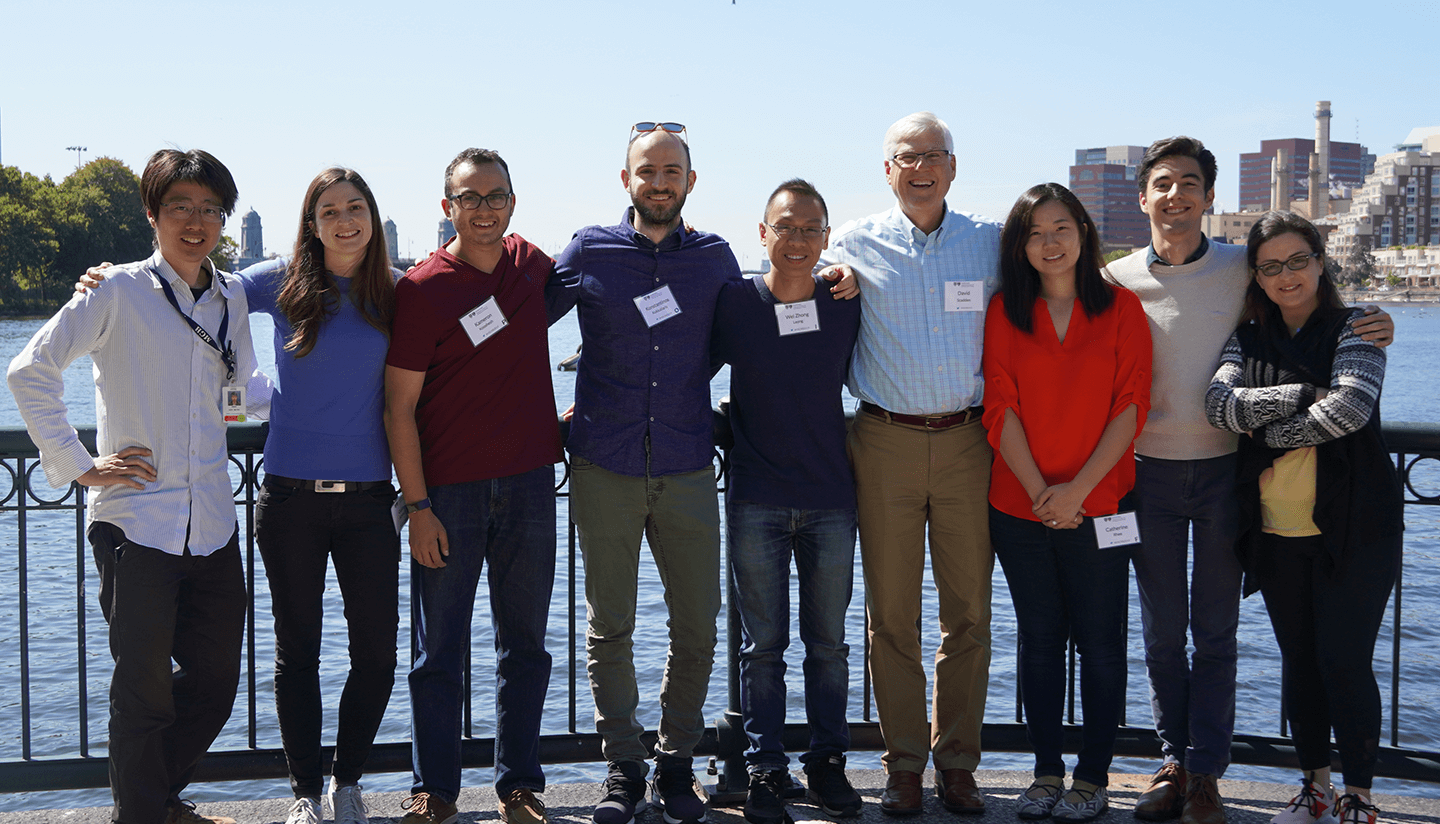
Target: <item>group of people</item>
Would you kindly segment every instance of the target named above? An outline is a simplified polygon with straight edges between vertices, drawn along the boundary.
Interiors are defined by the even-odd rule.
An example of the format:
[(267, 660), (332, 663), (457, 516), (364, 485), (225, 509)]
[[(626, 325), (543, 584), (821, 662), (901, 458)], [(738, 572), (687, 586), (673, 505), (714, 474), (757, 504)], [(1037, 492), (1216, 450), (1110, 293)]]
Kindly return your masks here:
[[(948, 207), (956, 165), (950, 129), (925, 111), (900, 119), (884, 135), (883, 167), (896, 207), (832, 230), (824, 197), (806, 180), (786, 180), (769, 196), (758, 231), (772, 267), (746, 279), (723, 238), (687, 226), (680, 212), (696, 180), (683, 124), (645, 121), (632, 127), (621, 178), (631, 202), (618, 224), (583, 228), (555, 260), (508, 229), (518, 199), (507, 163), (493, 150), (465, 149), (446, 168), (441, 202), (456, 235), (406, 275), (390, 270), (373, 194), (355, 171), (328, 168), (307, 189), (293, 255), (228, 276), (207, 262), (237, 192), (226, 168), (206, 152), (157, 151), (141, 179), (158, 250), (150, 259), (97, 273), (12, 362), (8, 378), (51, 483), (96, 486), (89, 530), (116, 667), (111, 689), (110, 760), (115, 822), (210, 822), (179, 796), (230, 712), (237, 684), (245, 591), (224, 449), (226, 420), (270, 416), (256, 532), (273, 598), (276, 708), (295, 797), (288, 824), (314, 824), (324, 816), (319, 658), (325, 566), (332, 557), (345, 604), (350, 656), (327, 795), (336, 824), (366, 821), (359, 779), (394, 683), (400, 519), (408, 516), (415, 659), (409, 673), (414, 775), (403, 824), (451, 824), (458, 814), (463, 676), (477, 585), (486, 571), (496, 652), (495, 788), (505, 824), (545, 822), (539, 731), (552, 662), (544, 644), (555, 565), (555, 466), (569, 450), (571, 509), (584, 559), (587, 669), (607, 771), (594, 824), (630, 824), (651, 802), (669, 824), (703, 822), (708, 801), (692, 770), (714, 656), (722, 574), (709, 379), (729, 362), (734, 443), (725, 504), (728, 591), (743, 630), (739, 679), (749, 781), (744, 817), (753, 824), (781, 824), (793, 787), (783, 742), (791, 558), (797, 572), (806, 718), (805, 795), (831, 817), (857, 816), (862, 800), (845, 775), (850, 677), (844, 628), (859, 534), (872, 679), (885, 748), (883, 813), (920, 813), (925, 767), (946, 810), (982, 813), (986, 801), (976, 784), (990, 655), (990, 575), (999, 556), (1014, 601), (1021, 645), (1019, 674), (1036, 778), (1016, 803), (1020, 817), (1084, 821), (1102, 814), (1125, 677), (1124, 616), (1132, 558), (1139, 586), (1155, 718), (1166, 759), (1134, 811), (1142, 819), (1222, 824), (1218, 779), (1228, 764), (1235, 703), (1236, 628), (1243, 573), (1265, 594), (1285, 662), (1285, 694), (1305, 782), (1276, 824), (1375, 823), (1368, 795), (1379, 738), (1379, 695), (1368, 663), (1399, 557), (1399, 494), (1379, 436), (1378, 395), (1393, 322), (1344, 309), (1324, 272), (1323, 243), (1303, 218), (1274, 212), (1258, 224), (1246, 251), (1204, 239), (1199, 219), (1214, 197), (1215, 160), (1196, 139), (1175, 137), (1152, 144), (1136, 177), (1153, 244), (1104, 268), (1096, 228), (1075, 196), (1057, 183), (1028, 189), (1002, 226)], [(654, 753), (643, 743), (632, 643), (642, 534), (664, 584), (669, 632)], [(574, 307), (583, 343), (568, 442), (560, 443), (545, 329)], [(65, 419), (60, 372), (82, 354), (95, 358), (98, 457), (90, 457)], [(1061, 716), (1066, 641), (1080, 650), (1084, 743), (1066, 788)], [(929, 702), (919, 633), (927, 540), (942, 632)], [(256, 368), (247, 312), (274, 316), (277, 383)], [(1343, 798), (1329, 786), (1330, 728), (1346, 768)], [(848, 432), (841, 389), (861, 399)]]

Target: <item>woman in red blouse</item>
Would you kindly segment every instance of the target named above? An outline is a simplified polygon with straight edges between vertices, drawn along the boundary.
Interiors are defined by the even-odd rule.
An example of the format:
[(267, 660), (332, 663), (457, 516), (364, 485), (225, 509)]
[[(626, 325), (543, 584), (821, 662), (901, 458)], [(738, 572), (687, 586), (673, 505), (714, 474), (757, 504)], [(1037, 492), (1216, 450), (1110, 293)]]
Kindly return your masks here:
[[(1152, 351), (1148, 323), (1136, 296), (1102, 279), (1099, 236), (1083, 205), (1063, 186), (1051, 182), (1026, 190), (1011, 210), (1001, 237), (1001, 292), (989, 304), (984, 342), (985, 424), (995, 453), (989, 497), (991, 536), (1014, 602), (1020, 641), (1019, 672), (1028, 737), (1036, 755), (1035, 782), (1019, 797), (1019, 817), (1087, 821), (1107, 810), (1106, 786), (1121, 706), (1126, 663), (1124, 640), (1130, 547), (1102, 548), (1096, 536), (1108, 528), (1095, 519), (1117, 513), (1119, 501), (1134, 485), (1133, 441), (1143, 426), (1149, 403)], [(1073, 637), (1079, 650), (1083, 715), (1083, 744), (1068, 793), (1063, 785), (1062, 724), (1067, 640)]]

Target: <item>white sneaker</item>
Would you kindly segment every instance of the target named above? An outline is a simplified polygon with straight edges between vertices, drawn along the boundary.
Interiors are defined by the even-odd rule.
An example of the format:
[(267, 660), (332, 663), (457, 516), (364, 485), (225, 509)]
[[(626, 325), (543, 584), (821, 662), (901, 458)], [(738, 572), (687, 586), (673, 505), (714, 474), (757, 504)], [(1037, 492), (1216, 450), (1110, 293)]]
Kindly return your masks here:
[(1333, 788), (1327, 786), (1323, 789), (1312, 782), (1303, 781), (1301, 790), (1272, 820), (1272, 824), (1338, 824), (1336, 813), (1336, 805)]
[(362, 796), (362, 785), (356, 784), (339, 786), (332, 775), (327, 796), (334, 824), (369, 824), (368, 811)]
[(306, 797), (302, 797), (295, 800), (289, 811), (285, 824), (318, 824), (322, 821), (321, 812), (321, 805), (319, 799)]

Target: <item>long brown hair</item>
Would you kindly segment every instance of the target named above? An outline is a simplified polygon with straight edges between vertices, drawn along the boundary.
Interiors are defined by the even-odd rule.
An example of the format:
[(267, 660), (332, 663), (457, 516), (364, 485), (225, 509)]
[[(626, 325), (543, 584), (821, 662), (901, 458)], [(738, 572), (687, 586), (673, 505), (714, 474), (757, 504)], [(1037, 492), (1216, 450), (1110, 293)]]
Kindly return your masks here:
[(394, 283), (378, 208), (373, 193), (359, 173), (349, 168), (333, 167), (323, 171), (312, 180), (305, 195), (295, 246), (276, 304), (294, 330), (284, 348), (302, 358), (313, 349), (325, 318), (336, 313), (334, 276), (324, 266), (325, 247), (313, 229), (316, 204), (323, 193), (336, 183), (349, 182), (361, 192), (370, 211), (371, 235), (364, 256), (351, 280), (350, 297), (366, 321), (388, 337), (394, 313)]

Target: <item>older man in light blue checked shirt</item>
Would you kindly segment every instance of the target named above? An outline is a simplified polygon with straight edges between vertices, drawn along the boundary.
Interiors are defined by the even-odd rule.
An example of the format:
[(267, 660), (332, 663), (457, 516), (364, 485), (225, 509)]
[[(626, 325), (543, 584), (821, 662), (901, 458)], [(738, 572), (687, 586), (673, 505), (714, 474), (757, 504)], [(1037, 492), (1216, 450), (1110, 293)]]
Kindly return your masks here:
[[(957, 171), (949, 128), (929, 111), (904, 117), (889, 128), (884, 138), (884, 171), (898, 202), (891, 210), (840, 226), (822, 263), (848, 265), (860, 280), (862, 306), (861, 327), (847, 385), (861, 403), (848, 444), (857, 482), (859, 530), (866, 586), (871, 675), (886, 749), (882, 760), (888, 777), (880, 809), (893, 815), (921, 812), (921, 775), (933, 755), (936, 791), (947, 810), (981, 814), (985, 804), (972, 775), (980, 760), (980, 734), (988, 680), (992, 559), (987, 520), (987, 500), (992, 454), (980, 421), (983, 390), (981, 359), (985, 307), (998, 286), (999, 224), (949, 209), (945, 198)], [(933, 575), (938, 595), (941, 642), (936, 661), (932, 718), (926, 719), (925, 680), (918, 627), (927, 526)]]

